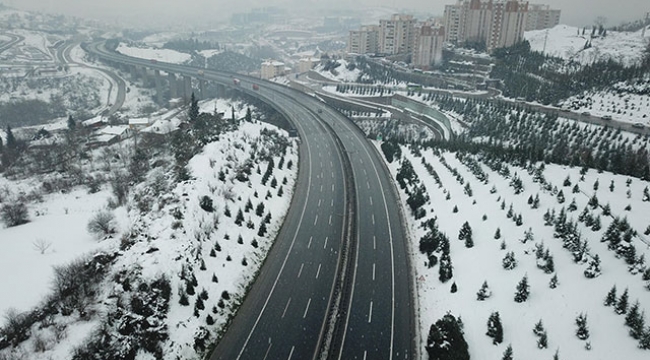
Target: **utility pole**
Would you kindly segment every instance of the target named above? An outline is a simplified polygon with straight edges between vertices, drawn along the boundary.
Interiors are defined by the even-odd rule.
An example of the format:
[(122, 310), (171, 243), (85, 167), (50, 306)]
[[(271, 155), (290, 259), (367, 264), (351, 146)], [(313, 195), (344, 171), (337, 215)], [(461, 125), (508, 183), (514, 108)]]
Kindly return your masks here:
[(545, 50), (546, 50), (547, 43), (549, 30), (548, 27), (545, 32), (545, 37), (544, 42), (543, 49), (542, 53), (545, 54), (546, 54)]

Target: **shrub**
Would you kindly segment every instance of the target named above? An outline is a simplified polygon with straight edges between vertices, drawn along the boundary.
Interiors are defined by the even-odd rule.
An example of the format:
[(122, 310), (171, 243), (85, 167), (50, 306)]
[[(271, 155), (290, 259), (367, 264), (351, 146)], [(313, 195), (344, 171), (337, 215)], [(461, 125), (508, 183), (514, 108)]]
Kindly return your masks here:
[(104, 236), (110, 235), (115, 233), (115, 218), (112, 212), (106, 210), (102, 210), (95, 214), (88, 223), (87, 228), (88, 232), (100, 238)]
[(18, 201), (14, 203), (8, 203), (4, 204), (0, 210), (0, 216), (7, 227), (11, 227), (21, 225), (29, 222), (29, 216), (27, 207), (22, 201)]

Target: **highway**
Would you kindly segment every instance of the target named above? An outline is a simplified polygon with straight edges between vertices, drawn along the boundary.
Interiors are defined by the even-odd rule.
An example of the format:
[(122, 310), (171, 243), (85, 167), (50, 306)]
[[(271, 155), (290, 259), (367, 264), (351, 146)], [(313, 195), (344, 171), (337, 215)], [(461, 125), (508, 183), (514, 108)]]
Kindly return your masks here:
[[(378, 154), (362, 133), (344, 116), (312, 97), (280, 85), (234, 74), (240, 79), (241, 90), (262, 98), (288, 117), (297, 129), (301, 138), (299, 177), (293, 202), (282, 229), (259, 275), (230, 327), (215, 349), (211, 359), (313, 359), (327, 357), (333, 359), (414, 359), (415, 324), (412, 303), (412, 279), (396, 193), (389, 174)], [(231, 85), (233, 74), (208, 70), (198, 77), (197, 69), (180, 65), (161, 63), (152, 64), (148, 60), (131, 58), (102, 50), (98, 43), (87, 48), (105, 59), (203, 78)], [(350, 241), (346, 241), (347, 229), (357, 230), (350, 233)], [(252, 83), (259, 84), (259, 91), (252, 91)], [(347, 254), (348, 245), (354, 251)]]
[(5, 43), (1, 44), (0, 45), (0, 54), (14, 46), (16, 44), (24, 40), (25, 39), (23, 36), (10, 33), (3, 33), (4, 36), (7, 36), (11, 38), (11, 40)]

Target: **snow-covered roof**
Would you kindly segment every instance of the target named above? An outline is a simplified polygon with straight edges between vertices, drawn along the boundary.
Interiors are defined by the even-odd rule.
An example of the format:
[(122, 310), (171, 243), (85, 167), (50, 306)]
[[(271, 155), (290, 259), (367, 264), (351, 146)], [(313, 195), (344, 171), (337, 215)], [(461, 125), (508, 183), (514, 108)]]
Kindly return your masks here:
[(266, 61), (261, 64), (264, 66), (272, 66), (277, 67), (286, 65), (282, 62), (276, 61)]
[(129, 129), (127, 125), (117, 125), (115, 126), (108, 126), (100, 130), (101, 135), (102, 134), (115, 135), (121, 135), (125, 133)]
[(105, 122), (106, 122), (106, 120), (105, 118), (101, 116), (98, 116), (84, 121), (81, 123), (85, 126), (90, 126), (98, 123)]
[(131, 119), (129, 119), (129, 125), (142, 125), (144, 126), (149, 125), (150, 118), (133, 118)]

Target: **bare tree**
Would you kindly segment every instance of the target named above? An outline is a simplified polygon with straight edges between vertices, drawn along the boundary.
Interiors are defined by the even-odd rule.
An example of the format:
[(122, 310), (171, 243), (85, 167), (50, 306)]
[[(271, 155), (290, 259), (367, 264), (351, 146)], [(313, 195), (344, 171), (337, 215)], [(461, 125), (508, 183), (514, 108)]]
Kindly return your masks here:
[(32, 244), (34, 249), (42, 254), (45, 254), (50, 247), (52, 246), (52, 243), (41, 238), (37, 238)]

